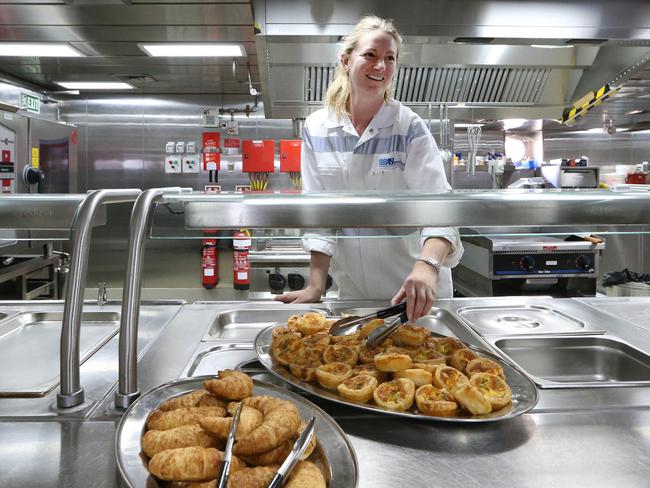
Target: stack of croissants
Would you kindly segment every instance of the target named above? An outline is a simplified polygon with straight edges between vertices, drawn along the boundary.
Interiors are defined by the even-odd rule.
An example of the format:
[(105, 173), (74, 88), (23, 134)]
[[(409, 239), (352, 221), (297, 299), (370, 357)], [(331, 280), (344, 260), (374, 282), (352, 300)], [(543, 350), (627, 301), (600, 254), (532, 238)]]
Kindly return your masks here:
[(271, 354), (274, 360), (289, 370), (293, 376), (302, 381), (313, 383), (336, 393), (347, 401), (358, 403), (372, 402), (381, 408), (393, 411), (405, 411), (418, 407), (413, 412), (425, 415), (444, 417), (467, 415), (485, 415), (511, 405), (512, 394), (501, 365), (490, 358), (481, 357), (459, 340), (452, 337), (433, 337), (429, 329), (411, 324), (402, 325), (378, 346), (368, 348), (364, 342), (370, 333), (385, 323), (382, 319), (371, 320), (355, 333), (344, 336), (334, 336), (328, 333), (332, 322), (318, 312), (309, 312), (290, 317), (287, 324), (274, 328), (272, 333)]
[[(218, 378), (205, 380), (203, 384), (204, 388), (167, 400), (149, 415), (146, 423), (147, 429), (142, 438), (142, 450), (150, 459), (148, 466), (151, 474), (160, 480), (177, 482), (172, 486), (187, 488), (214, 488), (220, 473), (224, 454), (221, 450), (225, 445), (232, 419), (239, 402), (243, 404), (233, 449), (233, 456), (228, 483), (229, 488), (266, 488), (291, 450), (294, 442), (305, 427), (297, 407), (290, 401), (271, 396), (253, 396), (253, 380), (242, 372), (227, 370), (219, 372)], [(309, 446), (284, 486), (291, 488), (326, 488), (326, 482), (319, 467), (306, 459), (311, 455), (318, 443), (314, 435)]]

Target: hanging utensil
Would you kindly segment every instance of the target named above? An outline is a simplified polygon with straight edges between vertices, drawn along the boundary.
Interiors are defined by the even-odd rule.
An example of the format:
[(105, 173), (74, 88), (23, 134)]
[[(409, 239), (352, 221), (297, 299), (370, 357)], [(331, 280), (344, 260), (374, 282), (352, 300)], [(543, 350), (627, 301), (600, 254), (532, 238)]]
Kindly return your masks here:
[(343, 318), (332, 324), (329, 333), (335, 336), (350, 335), (358, 330), (369, 321), (378, 318), (387, 318), (402, 313), (406, 311), (406, 301), (397, 305), (384, 309), (380, 310), (377, 312), (360, 317), (358, 316), (351, 316)]
[(242, 408), (244, 407), (240, 402), (233, 417), (229, 431), (226, 444), (224, 451), (224, 455), (221, 473), (216, 485), (217, 488), (227, 488), (228, 483), (230, 466), (232, 461), (232, 451), (235, 439)]
[(291, 472), (302, 456), (309, 444), (313, 436), (314, 432), (315, 417), (312, 416), (306, 427), (295, 442), (292, 450), (280, 467), (278, 471), (268, 486), (268, 488), (279, 488), (285, 484)]
[(475, 175), (476, 159), (477, 153), (481, 136), (481, 127), (477, 125), (467, 127), (469, 152), (468, 156), (467, 169), (467, 173), (471, 175)]
[(380, 344), (387, 338), (400, 326), (407, 322), (408, 318), (404, 312), (398, 316), (393, 319), (387, 326), (378, 328), (371, 332), (367, 338), (365, 344), (368, 349), (374, 348), (376, 346)]

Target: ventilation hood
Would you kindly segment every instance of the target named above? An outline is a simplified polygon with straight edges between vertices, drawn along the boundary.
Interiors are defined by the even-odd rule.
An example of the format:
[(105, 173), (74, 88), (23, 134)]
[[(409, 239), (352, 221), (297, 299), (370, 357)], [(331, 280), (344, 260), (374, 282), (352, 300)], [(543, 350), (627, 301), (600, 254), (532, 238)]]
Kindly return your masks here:
[(255, 18), (260, 30), (256, 40), (266, 118), (302, 118), (320, 107), (341, 49), (340, 38), (348, 33), (361, 16), (368, 12), (394, 19), (405, 39), (394, 81), (395, 97), (422, 115), (437, 114), (439, 105), (449, 105), (451, 117), (460, 120), (519, 118), (536, 119), (560, 119), (564, 108), (587, 93), (607, 83), (622, 85), (650, 50), (647, 5), (642, 1), (629, 1), (617, 7), (607, 1), (595, 6), (577, 0), (560, 2), (519, 2), (467, 0), (460, 2), (411, 1), (407, 3), (376, 1), (350, 2), (336, 1), (294, 2), (287, 0), (274, 0), (254, 3)]

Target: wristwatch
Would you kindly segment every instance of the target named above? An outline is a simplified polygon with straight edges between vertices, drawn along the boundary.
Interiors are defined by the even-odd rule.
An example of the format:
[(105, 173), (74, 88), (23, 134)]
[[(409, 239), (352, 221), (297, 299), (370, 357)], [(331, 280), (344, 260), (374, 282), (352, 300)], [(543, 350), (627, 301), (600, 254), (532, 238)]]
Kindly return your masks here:
[(421, 256), (416, 259), (416, 261), (421, 261), (429, 265), (435, 269), (438, 273), (440, 272), (441, 264), (439, 261), (434, 258), (425, 256)]

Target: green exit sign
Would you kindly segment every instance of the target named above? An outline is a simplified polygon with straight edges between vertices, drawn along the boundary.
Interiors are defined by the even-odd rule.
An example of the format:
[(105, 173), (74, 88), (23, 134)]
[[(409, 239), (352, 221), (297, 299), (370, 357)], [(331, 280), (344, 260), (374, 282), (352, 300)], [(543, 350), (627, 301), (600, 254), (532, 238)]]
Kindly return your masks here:
[(21, 93), (20, 105), (22, 109), (24, 109), (30, 112), (36, 113), (40, 113), (40, 100), (38, 97), (30, 95), (25, 93)]

